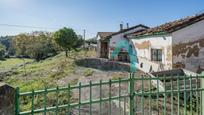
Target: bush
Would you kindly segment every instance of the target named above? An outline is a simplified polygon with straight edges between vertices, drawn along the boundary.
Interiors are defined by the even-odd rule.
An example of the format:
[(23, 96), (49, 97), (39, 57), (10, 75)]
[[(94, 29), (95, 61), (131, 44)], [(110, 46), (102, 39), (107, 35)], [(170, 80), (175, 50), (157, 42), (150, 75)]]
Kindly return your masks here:
[(87, 76), (91, 76), (94, 72), (92, 69), (86, 69), (84, 72), (84, 76), (89, 77)]
[(13, 40), (13, 45), (16, 51), (17, 56), (25, 56), (33, 58), (39, 61), (43, 59), (48, 58), (48, 57), (56, 55), (59, 50), (60, 50), (58, 45), (55, 43), (51, 33), (41, 32), (34, 32), (30, 34), (21, 34), (16, 36)]
[(0, 44), (0, 59), (3, 59), (4, 55), (5, 55), (6, 49), (4, 45)]

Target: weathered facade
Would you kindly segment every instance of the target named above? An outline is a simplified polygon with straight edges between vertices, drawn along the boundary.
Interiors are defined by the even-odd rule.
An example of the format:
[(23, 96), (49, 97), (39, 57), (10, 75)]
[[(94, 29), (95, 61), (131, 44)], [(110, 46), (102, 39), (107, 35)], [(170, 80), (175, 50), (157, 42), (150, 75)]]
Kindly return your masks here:
[(127, 23), (127, 29), (124, 29), (122, 24), (120, 24), (120, 30), (117, 32), (98, 32), (97, 35), (97, 57), (102, 58), (107, 58), (112, 60), (123, 61), (129, 61), (128, 53), (124, 49), (120, 49), (121, 51), (115, 57), (114, 55), (114, 59), (110, 58), (112, 57), (111, 55), (114, 50), (117, 46), (119, 42), (123, 40), (128, 41), (131, 45), (131, 41), (128, 39), (127, 39), (126, 35), (131, 33), (136, 32), (142, 31), (149, 28), (150, 27), (145, 26), (141, 24), (135, 26), (129, 27)]
[(173, 43), (173, 65), (174, 68), (179, 68), (181, 67), (195, 72), (200, 73), (204, 70), (204, 20), (197, 22), (187, 27), (172, 33)]
[(197, 15), (178, 20), (168, 23), (162, 25), (154, 28), (151, 28), (141, 32), (136, 32), (129, 36), (133, 43), (137, 52), (138, 63), (136, 66), (140, 69), (146, 72), (156, 71), (167, 70), (175, 68), (184, 68), (191, 71), (199, 73), (204, 70), (204, 14), (201, 14)]
[[(127, 39), (126, 35), (134, 32), (142, 31), (146, 29), (148, 29), (148, 27), (141, 24), (125, 29), (122, 29), (118, 32), (113, 34), (110, 36), (109, 37), (109, 52), (108, 56), (110, 60), (113, 57), (111, 56), (113, 52), (115, 49), (115, 48), (119, 47), (116, 45), (119, 45), (121, 41), (125, 40), (126, 41), (131, 45), (132, 45), (131, 41), (128, 39)], [(119, 54), (116, 54), (116, 57), (115, 55), (113, 60), (124, 61), (129, 61), (128, 51), (126, 51), (126, 50), (122, 48), (122, 50), (121, 48)]]
[(98, 43), (100, 47), (100, 51), (97, 52), (101, 54), (100, 57), (107, 58), (113, 60), (124, 61), (129, 61), (128, 53), (125, 49), (121, 48), (119, 53), (112, 59), (112, 54), (115, 49), (120, 42), (120, 41), (127, 40), (129, 45), (137, 52), (137, 56), (135, 57), (138, 61), (135, 66), (145, 72), (168, 70), (176, 68), (183, 68), (194, 72), (201, 73), (204, 69), (204, 13), (198, 14), (193, 16), (170, 22), (153, 28), (149, 28), (141, 24), (133, 27), (121, 30), (118, 32), (107, 35), (105, 41), (104, 38), (98, 38), (100, 42), (102, 40), (103, 42)]
[[(136, 66), (145, 72), (157, 71), (166, 70), (172, 69), (172, 37), (169, 35), (157, 35), (155, 36), (151, 36), (143, 38), (136, 39), (132, 39), (135, 49), (137, 53), (138, 62)], [(154, 55), (157, 55), (157, 57), (154, 57)]]

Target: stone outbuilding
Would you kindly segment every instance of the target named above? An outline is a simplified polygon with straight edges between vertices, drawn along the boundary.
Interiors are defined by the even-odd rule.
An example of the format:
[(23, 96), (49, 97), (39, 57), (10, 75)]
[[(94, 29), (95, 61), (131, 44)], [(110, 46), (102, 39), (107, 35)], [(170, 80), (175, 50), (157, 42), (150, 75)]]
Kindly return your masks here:
[(0, 115), (14, 115), (15, 113), (15, 88), (12, 87), (7, 84), (0, 82)]

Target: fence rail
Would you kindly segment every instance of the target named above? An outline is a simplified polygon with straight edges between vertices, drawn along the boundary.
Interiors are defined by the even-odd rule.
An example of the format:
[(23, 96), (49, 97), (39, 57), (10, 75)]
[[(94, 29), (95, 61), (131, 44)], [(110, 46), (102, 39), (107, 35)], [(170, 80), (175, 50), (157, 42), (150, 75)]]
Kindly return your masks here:
[[(90, 81), (89, 83), (85, 84), (79, 83), (73, 86), (67, 85), (66, 87), (46, 88), (43, 90), (33, 90), (29, 92), (20, 92), (19, 88), (16, 89), (16, 115), (41, 114), (57, 114), (80, 115), (80, 114), (84, 115), (88, 114), (93, 115), (112, 115), (110, 114), (125, 115), (127, 114), (132, 115), (153, 115), (151, 114), (160, 115), (184, 115), (193, 115), (197, 114), (200, 115), (202, 111), (202, 97), (204, 89), (200, 87), (200, 80), (204, 78), (204, 77), (200, 76), (187, 76), (155, 77), (153, 78), (149, 76), (135, 76), (134, 74), (130, 74), (129, 78), (123, 79), (120, 78), (116, 80), (103, 81), (95, 82)], [(162, 82), (164, 89), (159, 88), (159, 83)]]

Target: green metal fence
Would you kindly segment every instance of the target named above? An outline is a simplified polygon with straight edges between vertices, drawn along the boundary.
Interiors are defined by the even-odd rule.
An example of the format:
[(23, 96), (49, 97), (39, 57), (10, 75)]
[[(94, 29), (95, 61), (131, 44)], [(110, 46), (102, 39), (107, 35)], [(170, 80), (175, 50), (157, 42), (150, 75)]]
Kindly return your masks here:
[(39, 114), (57, 114), (61, 115), (65, 114), (70, 115), (109, 115), (113, 114), (114, 115), (155, 115), (201, 115), (202, 109), (202, 93), (204, 89), (200, 87), (200, 80), (204, 77), (198, 76), (172, 76), (168, 77), (166, 76), (153, 78), (149, 76), (135, 76), (134, 74), (130, 74), (129, 78), (123, 79), (118, 79), (114, 80), (93, 82), (91, 80), (89, 83), (85, 84), (80, 83), (74, 86), (68, 85), (65, 87), (59, 87), (48, 89), (47, 87), (43, 90), (33, 90), (30, 92), (25, 92), (21, 93), (17, 87), (16, 92), (16, 115)]

